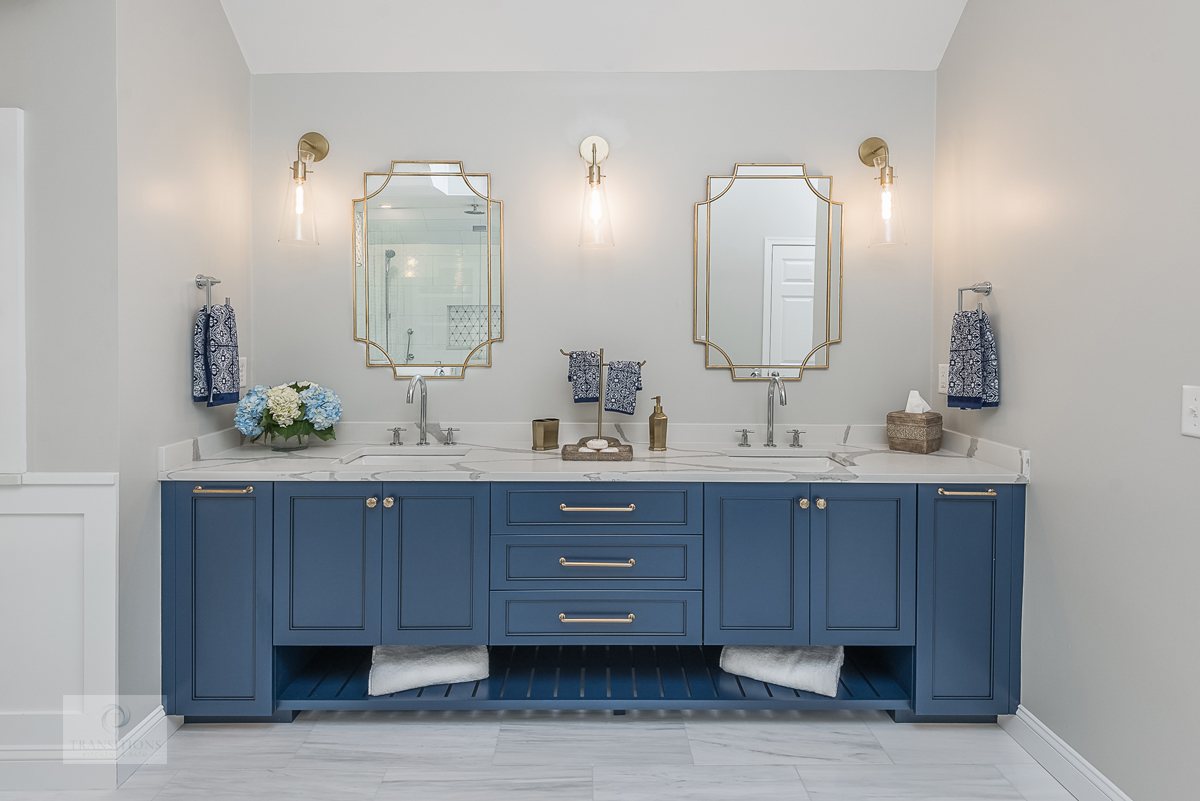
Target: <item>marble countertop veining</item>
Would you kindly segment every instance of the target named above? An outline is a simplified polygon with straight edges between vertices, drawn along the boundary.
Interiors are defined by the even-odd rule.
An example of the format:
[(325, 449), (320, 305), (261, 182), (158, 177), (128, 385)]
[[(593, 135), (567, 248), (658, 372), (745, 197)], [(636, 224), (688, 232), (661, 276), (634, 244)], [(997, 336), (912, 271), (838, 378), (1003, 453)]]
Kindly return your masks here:
[(673, 446), (664, 452), (650, 452), (645, 444), (633, 443), (633, 462), (563, 462), (558, 451), (534, 452), (526, 442), (461, 443), (469, 449), (465, 456), (437, 456), (437, 444), (430, 445), (431, 455), (409, 456), (404, 467), (340, 464), (338, 460), (363, 447), (378, 447), (381, 443), (355, 442), (316, 443), (305, 450), (286, 453), (275, 452), (263, 445), (241, 445), (204, 455), (202, 446), (192, 447), (192, 460), (169, 466), (169, 459), (160, 457), (159, 479), (166, 481), (515, 481), (808, 482), (1027, 484), (1026, 458), (1019, 457), (1022, 467), (997, 465), (981, 460), (979, 441), (952, 434), (943, 449), (927, 456), (887, 450), (886, 444), (805, 443), (806, 452), (823, 451), (831, 453), (830, 462), (790, 457), (731, 457), (724, 453), (731, 443), (686, 443)]

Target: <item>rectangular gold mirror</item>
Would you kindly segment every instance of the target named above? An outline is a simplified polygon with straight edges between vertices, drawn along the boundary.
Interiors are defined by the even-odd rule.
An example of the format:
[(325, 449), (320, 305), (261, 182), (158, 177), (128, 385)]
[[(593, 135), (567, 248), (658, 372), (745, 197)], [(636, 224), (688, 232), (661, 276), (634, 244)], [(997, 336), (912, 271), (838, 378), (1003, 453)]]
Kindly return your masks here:
[(461, 162), (392, 161), (388, 173), (365, 173), (363, 197), (353, 201), (354, 338), (365, 344), (368, 367), (390, 367), (398, 380), (420, 373), (428, 378), (463, 378), (467, 368), (491, 366), (492, 344), (503, 339), (503, 204), (490, 196), (490, 174), (466, 173)]
[(827, 369), (829, 347), (841, 340), (843, 204), (831, 200), (832, 177), (807, 175), (803, 164), (736, 164), (732, 175), (708, 177), (707, 200), (695, 203), (694, 270), (694, 341), (704, 345), (706, 368), (729, 370), (734, 380), (767, 380), (773, 372), (785, 379), (799, 380), (806, 369)]

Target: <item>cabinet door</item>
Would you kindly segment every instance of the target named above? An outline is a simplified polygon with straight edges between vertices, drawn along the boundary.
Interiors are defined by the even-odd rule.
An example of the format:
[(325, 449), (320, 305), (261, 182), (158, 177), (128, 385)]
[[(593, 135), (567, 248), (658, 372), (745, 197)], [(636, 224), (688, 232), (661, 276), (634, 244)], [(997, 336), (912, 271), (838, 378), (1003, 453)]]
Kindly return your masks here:
[(489, 485), (463, 482), (413, 482), (384, 485), (384, 496), (392, 503), (384, 509), (382, 642), (386, 644), (486, 644), (488, 640), (488, 615)]
[(917, 715), (990, 715), (1014, 713), (1016, 703), (1010, 691), (1010, 629), (1021, 621), (1012, 617), (1013, 572), (1021, 569), (1019, 557), (1014, 564), (1014, 549), (1019, 549), (1019, 522), (1014, 519), (1014, 497), (1024, 487), (950, 486), (923, 485), (920, 489), (918, 535), (918, 625), (914, 711)]
[(277, 484), (275, 496), (275, 563), (274, 643), (279, 644), (310, 645), (371, 645), (380, 643), (380, 580), (382, 513), (381, 484), (366, 482), (288, 483)]
[(704, 643), (709, 644), (798, 645), (809, 643), (809, 612), (808, 599), (810, 510), (800, 508), (799, 500), (809, 498), (809, 484), (705, 484), (705, 522)]
[(903, 484), (827, 485), (812, 485), (811, 643), (833, 645), (913, 645), (915, 641), (916, 597), (916, 486)]
[(173, 663), (174, 676), (164, 675), (169, 714), (201, 716), (268, 716), (273, 713), (270, 622), (271, 610), (271, 562), (272, 484), (203, 483), (199, 485), (173, 482), (163, 486), (164, 538), (164, 587), (172, 586), (164, 595), (164, 603), (173, 603), (173, 609), (164, 609), (164, 648), (174, 652), (164, 658), (164, 668)]

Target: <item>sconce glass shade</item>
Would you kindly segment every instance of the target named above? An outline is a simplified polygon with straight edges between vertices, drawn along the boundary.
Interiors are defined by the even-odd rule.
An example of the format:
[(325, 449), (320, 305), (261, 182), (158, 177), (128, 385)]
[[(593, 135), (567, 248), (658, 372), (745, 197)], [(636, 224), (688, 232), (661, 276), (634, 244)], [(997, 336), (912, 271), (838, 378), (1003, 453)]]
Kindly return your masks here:
[(609, 207), (603, 183), (598, 182), (594, 184), (589, 183), (586, 189), (582, 215), (579, 246), (586, 248), (601, 248), (614, 246)]
[(873, 218), (870, 231), (869, 247), (902, 246), (906, 244), (902, 207), (894, 180), (891, 184), (882, 185), (874, 205)]
[(293, 178), (288, 180), (288, 188), (285, 199), (279, 237), (279, 241), (286, 244), (303, 245), (318, 245), (315, 217), (315, 202), (312, 177), (302, 180)]

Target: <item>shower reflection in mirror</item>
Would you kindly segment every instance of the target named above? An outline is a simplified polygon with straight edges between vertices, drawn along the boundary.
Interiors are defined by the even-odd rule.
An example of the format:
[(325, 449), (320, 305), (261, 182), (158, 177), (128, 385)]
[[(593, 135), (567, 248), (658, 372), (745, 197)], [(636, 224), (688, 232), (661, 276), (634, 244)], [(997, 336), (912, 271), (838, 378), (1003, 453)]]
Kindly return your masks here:
[(393, 162), (391, 173), (365, 175), (365, 199), (355, 202), (355, 338), (368, 343), (368, 366), (391, 366), (398, 378), (422, 372), (427, 377), (462, 377), (466, 366), (490, 366), (491, 343), (502, 339), (502, 241), (501, 202), (489, 198), (489, 176), (464, 173), (459, 163)]

